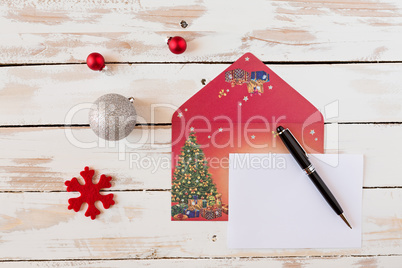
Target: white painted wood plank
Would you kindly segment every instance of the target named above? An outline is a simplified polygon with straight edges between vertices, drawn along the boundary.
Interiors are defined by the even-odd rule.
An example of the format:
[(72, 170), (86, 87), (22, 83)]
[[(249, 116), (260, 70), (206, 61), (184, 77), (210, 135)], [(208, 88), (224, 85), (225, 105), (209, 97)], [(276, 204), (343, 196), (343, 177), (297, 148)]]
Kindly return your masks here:
[[(140, 1), (132, 0), (124, 1), (92, 0), (74, 1), (33, 0), (28, 2), (21, 0), (4, 0), (0, 8), (0, 48), (1, 52), (0, 63), (84, 62), (87, 55), (94, 50), (104, 53), (109, 61), (125, 62), (129, 61), (144, 62), (233, 61), (246, 52), (252, 52), (265, 61), (393, 61), (402, 59), (400, 33), (402, 29), (402, 4), (399, 0), (325, 1), (269, 1), (259, 0), (249, 4), (239, 1), (217, 1), (211, 0), (193, 1)], [(181, 35), (188, 40), (188, 50), (185, 54), (178, 56), (169, 52), (165, 44), (165, 37), (174, 35)], [(179, 24), (180, 20), (186, 20), (189, 25), (185, 30)]]
[(402, 189), (365, 189), (363, 193), (363, 236), (361, 249), (307, 249), (261, 250), (235, 250), (227, 248), (226, 237), (227, 222), (197, 222), (187, 223), (170, 221), (170, 191), (150, 192), (115, 192), (116, 205), (105, 211), (94, 221), (85, 217), (82, 212), (77, 213), (67, 210), (67, 199), (75, 194), (62, 192), (54, 193), (0, 193), (0, 203), (4, 204), (0, 214), (0, 259), (7, 260), (39, 259), (43, 260), (62, 259), (99, 259), (126, 258), (233, 257), (284, 256), (314, 256), (369, 255), (400, 254), (402, 239), (400, 228), (402, 213), (400, 206), (402, 199)]
[(80, 172), (87, 166), (96, 171), (95, 177), (98, 178), (101, 173), (112, 177), (112, 189), (116, 190), (143, 189), (170, 189), (171, 185), (171, 147), (170, 143), (171, 137), (171, 127), (150, 128), (144, 127), (138, 127), (126, 140), (126, 145), (109, 143), (105, 145), (98, 141), (97, 136), (88, 128), (72, 129), (73, 137), (67, 136), (71, 129), (66, 128), (34, 128), (0, 129), (0, 181), (0, 190), (5, 191), (65, 191), (66, 187), (63, 183), (73, 177), (80, 177)]
[[(402, 29), (402, 2), (394, 0), (336, 2), (296, 1), (258, 1), (249, 6), (240, 1), (221, 2), (212, 0), (198, 1), (101, 1), (5, 0), (0, 7), (0, 64), (51, 63), (83, 63), (90, 52), (99, 51), (111, 62), (232, 62), (248, 50), (264, 61), (402, 61), (400, 33)], [(94, 223), (80, 214), (71, 213), (66, 208), (68, 193), (0, 193), (0, 201), (4, 206), (0, 213), (0, 258), (4, 260), (18, 259), (165, 258), (230, 257), (230, 259), (174, 259), (92, 262), (4, 262), (5, 266), (61, 266), (98, 267), (166, 266), (189, 267), (221, 266), (262, 267), (305, 266), (310, 267), (361, 266), (396, 267), (401, 261), (401, 256), (358, 257), (362, 255), (401, 254), (401, 189), (371, 189), (364, 191), (364, 248), (357, 250), (337, 250), (231, 251), (226, 248), (226, 223), (183, 225), (169, 221), (169, 192), (116, 192), (117, 204)], [(0, 68), (0, 125), (64, 124), (67, 111), (76, 104), (93, 102), (100, 95), (113, 92), (136, 97), (137, 108), (146, 123), (169, 123), (173, 110), (202, 87), (200, 81), (203, 77), (209, 81), (228, 65), (189, 65), (111, 65), (114, 75), (108, 76), (89, 71), (86, 66), (51, 66)], [(147, 140), (139, 147), (127, 149), (126, 160), (118, 160), (117, 147), (81, 149), (66, 140), (65, 129), (19, 128), (0, 129), (0, 191), (65, 191), (64, 180), (76, 176), (85, 164), (114, 177), (113, 190), (165, 189), (170, 187), (170, 128), (156, 128), (156, 143)], [(364, 122), (401, 121), (401, 65), (379, 65), (317, 66), (270, 66), (321, 110), (339, 100), (339, 115), (326, 118), (327, 122), (357, 121)], [(389, 156), (390, 149), (400, 148), (401, 125), (343, 125), (339, 127), (339, 143), (334, 137), (335, 125), (329, 125), (328, 152), (338, 145), (341, 153), (365, 153), (365, 186), (400, 186), (398, 158)], [(164, 38), (171, 35), (182, 35), (188, 42), (188, 52), (179, 56), (169, 53)], [(150, 161), (166, 161), (166, 167), (132, 168), (129, 164), (129, 155)], [(71, 131), (83, 141), (95, 141), (89, 128), (78, 128)], [(87, 111), (80, 111), (71, 123), (87, 124)], [(158, 109), (152, 119), (151, 105), (168, 104), (170, 108)], [(236, 259), (241, 256), (277, 256), (281, 257), (264, 259)], [(141, 137), (144, 128), (135, 131), (129, 138), (133, 141)], [(183, 19), (190, 23), (187, 29), (180, 28), (178, 22)], [(293, 259), (285, 256), (302, 256)], [(212, 235), (218, 239), (212, 243)]]
[[(66, 128), (12, 128), (0, 129), (0, 191), (65, 191), (64, 181), (75, 176), (79, 176), (79, 172), (87, 165), (96, 170), (100, 174), (106, 174), (113, 177), (112, 190), (171, 189), (171, 127), (148, 128), (144, 127), (136, 129), (128, 138), (126, 144), (107, 144), (97, 143), (97, 138), (89, 128), (74, 128), (71, 133), (77, 138), (72, 142), (65, 134), (72, 129)], [(402, 169), (399, 158), (394, 156), (390, 150), (402, 147), (402, 125), (372, 125), (360, 124), (356, 125), (327, 125), (326, 130), (328, 139), (325, 143), (333, 146), (327, 149), (327, 153), (355, 153), (364, 155), (364, 186), (368, 187), (395, 186), (401, 186), (400, 176)], [(334, 139), (330, 133), (338, 134), (339, 140)]]
[(236, 258), (214, 259), (173, 259), (131, 260), (105, 260), (83, 261), (63, 261), (17, 262), (3, 262), (2, 265), (11, 268), (30, 267), (80, 267), (84, 268), (97, 267), (158, 267), (170, 267), (185, 268), (192, 267), (196, 268), (213, 267), (265, 267), (276, 268), (299, 267), (315, 267), (320, 268), (324, 267), (328, 268), (349, 267), (364, 268), (362, 267), (395, 268), (399, 268), (402, 261), (402, 256), (388, 256), (346, 257), (324, 257), (320, 258), (310, 257), (297, 257), (293, 258), (289, 257), (271, 258)]
[[(111, 65), (112, 76), (92, 71), (84, 65), (14, 67), (0, 68), (0, 125), (66, 124), (64, 123), (88, 124), (88, 109), (83, 109), (102, 95), (109, 93), (118, 93), (128, 97), (132, 96), (136, 98), (135, 104), (141, 123), (170, 123), (172, 112), (203, 87), (201, 80), (205, 79), (209, 82), (230, 65), (224, 64), (211, 65), (199, 64), (141, 64), (139, 65)], [(269, 67), (303, 95), (314, 105), (324, 112), (326, 107), (336, 104), (339, 108), (334, 115), (327, 115), (326, 122), (367, 122), (402, 121), (402, 64), (359, 64), (357, 65), (269, 65)], [(66, 120), (66, 116), (74, 108), (80, 109), (73, 114), (72, 120)]]

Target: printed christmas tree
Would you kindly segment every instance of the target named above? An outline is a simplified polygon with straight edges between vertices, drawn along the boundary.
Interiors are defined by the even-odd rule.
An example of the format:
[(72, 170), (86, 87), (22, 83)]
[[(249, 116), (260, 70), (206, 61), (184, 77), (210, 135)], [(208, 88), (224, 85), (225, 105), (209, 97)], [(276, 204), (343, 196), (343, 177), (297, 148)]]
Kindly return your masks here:
[(189, 136), (185, 142), (185, 143), (178, 158), (178, 164), (177, 164), (173, 174), (172, 189), (172, 202), (188, 203), (188, 199), (192, 199), (195, 195), (199, 199), (203, 199), (207, 200), (209, 196), (215, 196), (217, 193), (216, 185), (213, 183), (211, 175), (208, 171), (208, 162), (205, 157), (204, 153), (197, 142), (197, 139), (194, 132), (190, 132)]

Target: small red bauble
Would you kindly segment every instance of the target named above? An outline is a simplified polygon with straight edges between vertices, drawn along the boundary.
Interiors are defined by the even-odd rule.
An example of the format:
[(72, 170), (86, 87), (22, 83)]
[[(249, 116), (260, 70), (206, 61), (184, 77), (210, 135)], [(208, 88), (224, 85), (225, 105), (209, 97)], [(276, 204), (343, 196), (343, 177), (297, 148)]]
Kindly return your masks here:
[(86, 62), (89, 68), (95, 71), (101, 71), (105, 66), (105, 62), (104, 57), (100, 54), (95, 52), (88, 55)]
[(187, 46), (185, 39), (179, 36), (174, 36), (176, 37), (170, 37), (168, 40), (168, 45), (171, 52), (175, 54), (180, 54), (184, 52), (186, 50)]

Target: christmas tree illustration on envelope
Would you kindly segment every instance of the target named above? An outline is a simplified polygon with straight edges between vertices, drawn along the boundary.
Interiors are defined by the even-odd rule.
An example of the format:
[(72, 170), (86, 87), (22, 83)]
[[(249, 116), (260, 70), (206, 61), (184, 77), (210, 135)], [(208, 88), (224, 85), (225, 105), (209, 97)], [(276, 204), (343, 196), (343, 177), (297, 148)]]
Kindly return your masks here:
[[(308, 153), (324, 153), (324, 123), (322, 115), (313, 105), (251, 53), (247, 53), (229, 67), (182, 105), (172, 116), (172, 168), (171, 213), (172, 220), (201, 221), (226, 221), (228, 217), (228, 181), (229, 153), (256, 153), (267, 154), (267, 160), (273, 162), (275, 153), (288, 153), (276, 132), (276, 127), (280, 125), (290, 129), (294, 135)], [(239, 163), (245, 168), (252, 168), (251, 159), (239, 159)]]

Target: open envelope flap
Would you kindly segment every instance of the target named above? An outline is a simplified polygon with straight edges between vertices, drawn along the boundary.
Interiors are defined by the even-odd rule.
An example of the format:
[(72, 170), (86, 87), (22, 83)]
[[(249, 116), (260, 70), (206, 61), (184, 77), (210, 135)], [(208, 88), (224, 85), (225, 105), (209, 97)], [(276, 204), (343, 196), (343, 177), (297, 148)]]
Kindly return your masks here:
[[(229, 153), (280, 153), (287, 152), (276, 132), (276, 127), (280, 125), (291, 130), (294, 135), (308, 153), (324, 153), (324, 121), (321, 113), (308, 101), (263, 63), (250, 53), (246, 53), (234, 63), (183, 104), (172, 116), (172, 177), (182, 148), (190, 134), (195, 135), (198, 143), (207, 159), (216, 158), (220, 161), (224, 159), (228, 159)], [(208, 161), (210, 167), (209, 171), (222, 196), (223, 202), (227, 201), (227, 168), (221, 162), (215, 167)]]

